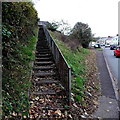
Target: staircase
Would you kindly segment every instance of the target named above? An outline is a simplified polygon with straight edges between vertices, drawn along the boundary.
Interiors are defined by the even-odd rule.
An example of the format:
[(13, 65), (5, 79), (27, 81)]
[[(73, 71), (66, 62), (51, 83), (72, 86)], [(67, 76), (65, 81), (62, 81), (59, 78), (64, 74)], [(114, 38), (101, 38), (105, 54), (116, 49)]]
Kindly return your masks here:
[(67, 101), (66, 103), (67, 98), (65, 94), (65, 90), (63, 86), (60, 83), (60, 77), (56, 67), (55, 62), (53, 58), (52, 54), (48, 46), (44, 33), (42, 29), (40, 29), (38, 38), (39, 37), (36, 48), (36, 57), (33, 68), (32, 79), (32, 85), (30, 89), (30, 100), (29, 117), (32, 119), (42, 119), (63, 119), (67, 118)]

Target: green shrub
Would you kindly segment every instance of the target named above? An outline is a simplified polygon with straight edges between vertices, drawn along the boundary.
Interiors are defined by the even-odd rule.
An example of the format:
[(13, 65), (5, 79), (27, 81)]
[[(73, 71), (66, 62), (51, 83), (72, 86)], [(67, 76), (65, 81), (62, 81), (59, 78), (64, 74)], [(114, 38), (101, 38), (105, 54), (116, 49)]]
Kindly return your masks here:
[[(37, 22), (37, 13), (33, 6), (33, 4), (29, 2), (3, 2), (2, 5), (2, 39), (3, 51), (2, 49), (3, 56), (2, 61), (3, 59), (3, 65), (2, 86), (3, 104), (2, 109), (3, 107), (3, 120), (6, 115), (9, 118), (13, 118), (19, 116), (17, 115), (23, 116), (28, 114), (28, 109), (29, 105), (28, 98), (28, 89), (31, 84), (29, 81), (32, 67), (30, 63), (34, 60), (35, 56), (34, 55), (35, 46), (37, 38), (38, 29), (36, 24)], [(19, 118), (14, 118), (17, 119)]]

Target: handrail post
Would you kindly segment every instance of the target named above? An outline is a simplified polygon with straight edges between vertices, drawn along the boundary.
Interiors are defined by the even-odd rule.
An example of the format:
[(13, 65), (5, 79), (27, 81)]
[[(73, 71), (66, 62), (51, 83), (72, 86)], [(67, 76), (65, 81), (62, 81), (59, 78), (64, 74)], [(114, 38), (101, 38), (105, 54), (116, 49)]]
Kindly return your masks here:
[(68, 92), (69, 91), (68, 93), (69, 95), (68, 102), (70, 107), (71, 105), (71, 68), (69, 68), (69, 69), (68, 82), (69, 82), (68, 85), (69, 85), (68, 90), (69, 88)]

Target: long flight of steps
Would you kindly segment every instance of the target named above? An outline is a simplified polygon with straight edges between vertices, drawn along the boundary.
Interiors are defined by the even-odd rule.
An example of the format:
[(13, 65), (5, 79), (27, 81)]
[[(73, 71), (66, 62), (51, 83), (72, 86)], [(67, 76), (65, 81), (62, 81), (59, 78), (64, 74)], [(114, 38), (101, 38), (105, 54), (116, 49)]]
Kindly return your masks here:
[(39, 37), (36, 48), (36, 58), (34, 64), (32, 76), (32, 85), (30, 89), (30, 100), (29, 117), (32, 119), (38, 120), (51, 119), (63, 119), (67, 118), (67, 104), (66, 100), (65, 91), (62, 85), (60, 84), (59, 79), (59, 75), (51, 52), (48, 46), (43, 30), (39, 30)]

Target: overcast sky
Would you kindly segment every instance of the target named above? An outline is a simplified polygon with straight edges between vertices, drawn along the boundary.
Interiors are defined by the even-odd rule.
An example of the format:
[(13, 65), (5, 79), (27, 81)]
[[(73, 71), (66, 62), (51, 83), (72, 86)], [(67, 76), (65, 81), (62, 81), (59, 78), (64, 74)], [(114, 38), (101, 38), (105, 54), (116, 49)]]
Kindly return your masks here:
[(34, 0), (35, 2), (35, 7), (37, 10), (38, 11), (38, 15), (41, 21), (58, 21), (63, 20), (68, 22), (71, 26), (72, 27), (74, 26), (76, 22), (81, 22), (86, 23), (91, 27), (92, 31), (92, 33), (96, 36), (106, 37), (112, 35), (110, 36), (115, 36), (118, 32), (118, 4), (119, 0)]

